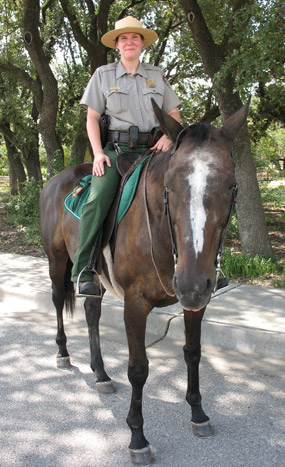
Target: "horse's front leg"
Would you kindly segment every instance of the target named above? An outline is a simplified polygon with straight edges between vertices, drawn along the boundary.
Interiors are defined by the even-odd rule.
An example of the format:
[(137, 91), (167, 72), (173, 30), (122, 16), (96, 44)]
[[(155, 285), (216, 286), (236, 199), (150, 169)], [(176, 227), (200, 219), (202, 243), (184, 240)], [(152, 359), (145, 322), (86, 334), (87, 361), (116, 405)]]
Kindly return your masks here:
[(192, 417), (191, 419), (193, 431), (196, 436), (203, 437), (208, 437), (213, 434), (211, 426), (209, 421), (209, 417), (203, 411), (201, 403), (201, 396), (199, 388), (199, 366), (201, 354), (201, 347), (200, 343), (201, 333), (201, 324), (205, 309), (205, 308), (197, 312), (184, 310), (184, 318), (186, 339), (186, 343), (184, 347), (184, 357), (187, 365), (188, 377), (188, 385), (186, 397), (187, 402), (190, 404), (192, 411)]
[(125, 294), (125, 302), (124, 317), (129, 349), (128, 377), (132, 387), (132, 395), (130, 409), (127, 418), (127, 423), (131, 430), (131, 441), (129, 447), (132, 462), (135, 464), (147, 465), (151, 462), (153, 457), (149, 444), (144, 435), (143, 428), (142, 402), (143, 388), (148, 376), (148, 361), (145, 348), (145, 336), (147, 316), (151, 309), (151, 307), (144, 299), (128, 300)]
[(101, 315), (101, 305), (102, 299), (98, 298), (87, 298), (84, 303), (87, 325), (88, 325), (89, 341), (90, 345), (91, 361), (90, 365), (97, 378), (96, 384), (96, 388), (101, 392), (106, 393), (111, 393), (116, 392), (112, 382), (110, 378), (105, 371), (104, 367), (104, 363), (102, 358), (100, 345), (99, 322)]

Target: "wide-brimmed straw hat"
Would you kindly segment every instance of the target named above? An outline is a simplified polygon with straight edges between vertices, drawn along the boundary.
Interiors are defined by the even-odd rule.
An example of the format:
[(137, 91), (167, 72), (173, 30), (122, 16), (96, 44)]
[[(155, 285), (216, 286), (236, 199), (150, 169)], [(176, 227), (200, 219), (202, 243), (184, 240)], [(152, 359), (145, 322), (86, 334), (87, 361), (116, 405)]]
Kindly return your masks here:
[(119, 35), (125, 33), (133, 32), (134, 33), (138, 33), (144, 37), (144, 45), (149, 46), (153, 44), (158, 38), (157, 32), (143, 27), (143, 25), (140, 21), (136, 19), (131, 16), (128, 16), (120, 20), (115, 23), (115, 29), (110, 31), (106, 33), (102, 36), (101, 41), (104, 45), (110, 48), (116, 48), (116, 40)]

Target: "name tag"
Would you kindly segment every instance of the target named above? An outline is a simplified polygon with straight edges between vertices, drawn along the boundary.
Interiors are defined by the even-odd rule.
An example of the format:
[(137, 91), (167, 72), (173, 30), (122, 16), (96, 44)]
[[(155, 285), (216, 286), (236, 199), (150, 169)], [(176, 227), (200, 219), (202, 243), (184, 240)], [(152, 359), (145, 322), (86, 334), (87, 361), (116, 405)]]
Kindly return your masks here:
[(122, 88), (118, 87), (109, 87), (109, 89), (110, 91), (115, 90), (119, 90)]

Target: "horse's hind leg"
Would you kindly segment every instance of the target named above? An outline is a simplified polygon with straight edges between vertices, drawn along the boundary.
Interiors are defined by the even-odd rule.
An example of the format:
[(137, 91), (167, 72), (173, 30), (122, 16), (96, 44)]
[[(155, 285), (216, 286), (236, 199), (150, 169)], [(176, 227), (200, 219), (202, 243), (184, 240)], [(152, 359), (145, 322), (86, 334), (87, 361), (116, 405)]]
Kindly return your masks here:
[(203, 309), (198, 312), (184, 310), (184, 319), (185, 325), (186, 343), (184, 347), (184, 355), (187, 366), (188, 374), (188, 385), (186, 397), (187, 402), (190, 404), (192, 411), (192, 417), (191, 419), (193, 431), (196, 436), (203, 437), (208, 437), (212, 435), (212, 429), (209, 421), (209, 417), (203, 411), (201, 403), (201, 396), (199, 388), (199, 366), (201, 354), (201, 347), (200, 343), (201, 333), (201, 323), (205, 309)]
[(84, 303), (86, 318), (88, 329), (90, 346), (91, 358), (91, 368), (96, 375), (97, 380), (96, 383), (96, 387), (100, 392), (107, 393), (111, 393), (116, 392), (112, 382), (110, 378), (105, 371), (104, 367), (104, 363), (102, 358), (100, 345), (99, 322), (101, 315), (101, 305), (102, 299), (98, 298), (87, 298)]
[[(71, 268), (71, 264), (68, 260), (68, 255), (58, 258), (55, 262), (55, 258), (49, 260), (50, 262), (50, 276), (52, 283), (52, 299), (56, 309), (57, 321), (57, 329), (56, 342), (58, 346), (57, 363), (58, 368), (65, 368), (70, 367), (70, 359), (66, 344), (67, 340), (64, 329), (63, 316), (63, 307), (68, 293), (72, 298), (73, 294), (71, 291), (71, 286), (73, 292), (73, 285), (68, 277), (69, 271), (66, 269)], [(72, 303), (71, 308), (72, 310)]]

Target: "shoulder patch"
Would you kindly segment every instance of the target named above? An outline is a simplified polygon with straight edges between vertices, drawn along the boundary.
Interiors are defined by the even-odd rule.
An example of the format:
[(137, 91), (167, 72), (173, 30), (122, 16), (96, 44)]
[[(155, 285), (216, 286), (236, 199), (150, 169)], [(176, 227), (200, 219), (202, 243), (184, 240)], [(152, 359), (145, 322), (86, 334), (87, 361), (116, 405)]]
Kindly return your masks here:
[(145, 69), (149, 70), (156, 71), (160, 72), (162, 75), (162, 71), (160, 67), (148, 64), (144, 64), (142, 65), (146, 68)]
[(116, 63), (114, 62), (115, 63), (110, 63), (106, 65), (103, 65), (100, 67), (99, 68), (100, 71), (103, 72), (114, 70), (116, 69)]

